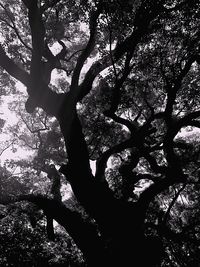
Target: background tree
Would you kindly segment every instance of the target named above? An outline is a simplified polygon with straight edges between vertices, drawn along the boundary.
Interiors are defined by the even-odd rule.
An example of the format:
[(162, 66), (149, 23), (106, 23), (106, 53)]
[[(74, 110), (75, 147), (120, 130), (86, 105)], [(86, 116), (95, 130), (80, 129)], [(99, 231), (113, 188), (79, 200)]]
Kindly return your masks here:
[[(168, 0), (112, 1), (73, 1), (57, 0), (46, 1), (24, 0), (12, 1), (0, 1), (0, 15), (1, 33), (0, 58), (2, 95), (16, 95), (11, 106), (20, 117), (19, 124), (9, 130), (20, 145), (35, 151), (34, 156), (24, 161), (11, 163), (27, 174), (11, 179), (21, 187), (9, 193), (5, 186), (1, 194), (1, 204), (15, 203), (16, 210), (22, 200), (32, 203), (47, 217), (47, 231), (50, 238), (54, 239), (53, 219), (66, 230), (82, 253), (87, 266), (125, 266), (134, 265), (138, 262), (139, 266), (198, 266), (199, 262), (199, 149), (200, 105), (198, 96), (199, 84), (200, 41), (199, 36), (199, 1), (192, 0), (172, 1)], [(62, 201), (60, 191), (63, 181), (62, 174), (70, 184), (77, 204), (73, 207)], [(31, 177), (36, 181), (44, 180), (42, 190), (34, 192), (35, 181), (27, 187), (25, 180)], [(90, 165), (92, 160), (96, 162), (96, 168), (92, 171)], [(57, 190), (52, 191), (55, 180)], [(51, 189), (50, 195), (47, 188), (49, 182)], [(26, 111), (33, 115), (27, 117)], [(19, 86), (19, 82), (25, 86)]]

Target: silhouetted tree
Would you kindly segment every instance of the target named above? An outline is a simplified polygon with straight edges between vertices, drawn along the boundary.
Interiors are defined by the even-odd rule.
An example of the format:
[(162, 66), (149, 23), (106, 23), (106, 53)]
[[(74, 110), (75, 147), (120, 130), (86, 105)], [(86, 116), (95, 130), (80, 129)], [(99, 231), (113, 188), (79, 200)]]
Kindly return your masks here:
[[(18, 87), (13, 87), (13, 78), (24, 84), (28, 97), (25, 105), (26, 111), (36, 116), (41, 109), (58, 122), (66, 150), (65, 156), (59, 163), (55, 161), (52, 168), (43, 169), (57, 186), (51, 197), (44, 194), (18, 194), (10, 196), (2, 193), (1, 204), (20, 201), (32, 202), (50, 218), (56, 220), (67, 231), (83, 254), (87, 266), (198, 266), (199, 261), (199, 139), (198, 134), (200, 110), (199, 85), (200, 41), (199, 0), (146, 0), (124, 1), (120, 0), (78, 1), (52, 0), (46, 1), (28, 0), (8, 1), (0, 0), (0, 9), (1, 43), (0, 48), (1, 86), (8, 89), (3, 94), (17, 93)], [(61, 201), (60, 188), (60, 178), (56, 164), (61, 165), (60, 172), (70, 184), (76, 198), (84, 211), (71, 209)], [(33, 164), (47, 168), (45, 159), (50, 152), (51, 142), (56, 142), (55, 133), (42, 144), (41, 131), (36, 137), (41, 139), (37, 160)], [(92, 172), (90, 165), (90, 160), (96, 161), (96, 170)], [(57, 154), (60, 150), (60, 144), (57, 144)]]

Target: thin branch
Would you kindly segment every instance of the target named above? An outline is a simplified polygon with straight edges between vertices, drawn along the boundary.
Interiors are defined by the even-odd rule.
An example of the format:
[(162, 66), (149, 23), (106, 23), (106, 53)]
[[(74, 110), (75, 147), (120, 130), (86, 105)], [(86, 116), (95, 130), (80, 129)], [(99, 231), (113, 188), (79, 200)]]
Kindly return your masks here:
[(47, 126), (43, 128), (33, 129), (32, 130), (28, 124), (28, 121), (25, 120), (22, 114), (20, 114), (20, 116), (22, 120), (26, 126), (27, 128), (30, 132), (30, 133), (34, 134), (39, 132), (46, 131), (49, 129)]
[(10, 147), (15, 143), (16, 139), (14, 139), (10, 144), (6, 145), (7, 146), (3, 148), (0, 153), (0, 156)]
[[(140, 197), (137, 203), (141, 211), (141, 218), (145, 219), (145, 215), (150, 203), (154, 198), (154, 197), (162, 192), (167, 189), (171, 186), (175, 184), (182, 183), (186, 181), (186, 177), (184, 174), (182, 177), (178, 176), (175, 176), (177, 175), (170, 172), (166, 174), (165, 178), (161, 179), (160, 179), (156, 182), (148, 187), (145, 191), (141, 193)], [(173, 179), (172, 179), (171, 175), (174, 175)]]
[(20, 41), (24, 46), (26, 48), (31, 51), (32, 51), (32, 48), (27, 45), (22, 38), (13, 20), (13, 19), (10, 14), (4, 6), (4, 4), (3, 6), (0, 2), (0, 5), (5, 11), (7, 15), (12, 23), (12, 25), (8, 23), (5, 19), (1, 18), (0, 19), (6, 23), (9, 27), (13, 29)]
[(121, 94), (121, 89), (123, 85), (131, 71), (134, 65), (131, 66), (129, 65), (132, 58), (132, 53), (130, 52), (131, 53), (127, 53), (126, 62), (125, 60), (125, 65), (122, 76), (120, 79), (116, 75), (116, 80), (115, 85), (112, 89), (112, 100), (111, 105), (108, 111), (106, 111), (107, 115), (107, 116), (111, 117), (115, 117), (116, 120), (115, 114), (114, 114), (117, 110), (118, 106), (120, 102)]
[(162, 223), (165, 224), (166, 224), (167, 220), (171, 210), (173, 207), (180, 194), (185, 188), (187, 185), (187, 183), (185, 183), (176, 193), (167, 210), (163, 219)]
[(77, 54), (84, 51), (82, 50), (84, 49), (81, 49), (76, 51), (68, 58), (67, 59), (63, 59), (64, 62), (68, 62)]
[(118, 78), (118, 74), (116, 68), (114, 59), (112, 51), (112, 29), (111, 29), (108, 17), (108, 14), (107, 17), (107, 21), (109, 32), (109, 51), (111, 60), (114, 73), (116, 82), (117, 82)]
[[(139, 8), (135, 17), (135, 26), (136, 26), (133, 32), (125, 40), (118, 44), (114, 50), (112, 51), (113, 57), (116, 63), (126, 52), (133, 52), (138, 43), (142, 41), (142, 37), (144, 37), (149, 31), (149, 25), (153, 19), (155, 19), (159, 13), (160, 12), (164, 11), (161, 6), (159, 1), (159, 3), (153, 1), (149, 6), (144, 8), (142, 7)], [(79, 87), (79, 94), (78, 101), (81, 101), (84, 97), (86, 95), (89, 93), (92, 87), (93, 82), (99, 73), (111, 65), (112, 63), (110, 59), (110, 55), (106, 55), (101, 59), (93, 64), (88, 71), (82, 83)], [(143, 12), (145, 9), (145, 13)]]

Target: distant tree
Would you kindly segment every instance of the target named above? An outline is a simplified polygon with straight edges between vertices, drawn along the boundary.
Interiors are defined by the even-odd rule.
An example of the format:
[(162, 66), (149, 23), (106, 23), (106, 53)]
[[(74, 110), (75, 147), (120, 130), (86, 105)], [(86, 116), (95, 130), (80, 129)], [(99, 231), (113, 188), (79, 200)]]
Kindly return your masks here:
[[(199, 156), (200, 100), (199, 96), (200, 52), (200, 23), (199, 19), (200, 3), (196, 0), (143, 0), (127, 1), (117, 0), (109, 1), (21, 0), (0, 0), (0, 76), (2, 101), (4, 96), (16, 96), (13, 103), (29, 131), (29, 134), (20, 127), (10, 130), (21, 143), (36, 151), (32, 161), (24, 161), (18, 164), (22, 170), (32, 170), (26, 174), (40, 180), (48, 176), (52, 182), (64, 176), (71, 185), (76, 202), (73, 208), (62, 200), (57, 189), (58, 197), (52, 192), (47, 195), (44, 189), (37, 193), (30, 189), (36, 184), (30, 183), (28, 189), (12, 191), (2, 190), (1, 195), (1, 205), (23, 201), (34, 203), (51, 222), (51, 231), (53, 219), (65, 229), (82, 253), (87, 266), (97, 267), (104, 266), (199, 266), (199, 229), (199, 191), (200, 167)], [(22, 94), (25, 99), (23, 108), (17, 97)], [(91, 171), (90, 160), (96, 161), (96, 170)], [(23, 185), (25, 175), (18, 184)], [(26, 112), (32, 114), (33, 118), (27, 117)], [(38, 115), (41, 120), (33, 122)], [(38, 127), (42, 123), (45, 128)], [(49, 121), (44, 123), (46, 117)]]

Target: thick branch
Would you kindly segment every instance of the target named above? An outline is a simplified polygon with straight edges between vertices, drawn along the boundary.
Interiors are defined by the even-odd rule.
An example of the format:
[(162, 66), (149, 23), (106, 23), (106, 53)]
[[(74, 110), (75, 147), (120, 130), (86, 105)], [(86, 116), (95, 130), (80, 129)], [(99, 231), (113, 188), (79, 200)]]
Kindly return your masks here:
[(38, 90), (41, 86), (42, 76), (41, 69), (42, 63), (41, 61), (43, 54), (45, 44), (44, 43), (45, 28), (44, 27), (40, 10), (38, 7), (38, 0), (34, 1), (30, 1), (28, 7), (28, 15), (32, 38), (32, 46), (33, 50), (32, 54), (31, 65), (30, 75), (31, 79), (31, 89), (29, 90)]
[(29, 86), (30, 84), (30, 78), (29, 74), (15, 64), (6, 54), (2, 46), (0, 44), (0, 66), (4, 69), (12, 76), (16, 79), (23, 83), (24, 85)]
[[(45, 83), (41, 83), (42, 88), (40, 88), (39, 92), (36, 93), (34, 89), (31, 85), (33, 86), (32, 82), (31, 77), (26, 71), (22, 69), (7, 56), (2, 46), (0, 44), (0, 66), (5, 70), (13, 77), (23, 83), (27, 88), (28, 93), (32, 96), (34, 96), (34, 103), (35, 107), (40, 107), (50, 115), (57, 115), (62, 106), (62, 105), (67, 97), (65, 94), (58, 94), (55, 92), (51, 91)], [(37, 86), (36, 89), (38, 89)]]
[(189, 122), (188, 125), (188, 126), (192, 126), (195, 127), (200, 128), (200, 121), (196, 120), (193, 120)]
[(197, 111), (195, 111), (186, 115), (182, 118), (180, 119), (178, 123), (179, 129), (182, 127), (189, 125), (192, 123), (195, 124), (195, 122), (198, 128), (199, 126), (198, 127), (199, 123), (198, 122), (200, 121), (195, 121), (193, 120), (199, 117), (200, 117), (200, 110)]
[(154, 172), (160, 174), (158, 173), (162, 174), (166, 172), (167, 168), (166, 166), (162, 166), (158, 164), (155, 158), (156, 157), (154, 157), (145, 149), (143, 149), (142, 154), (146, 160), (147, 160), (150, 165), (151, 168)]
[(102, 232), (107, 233), (113, 232), (113, 227), (114, 221), (119, 211), (118, 204), (117, 200), (114, 198), (113, 193), (109, 188), (107, 183), (94, 178), (91, 171), (89, 161), (89, 156), (87, 147), (79, 120), (76, 113), (74, 113), (72, 122), (70, 128), (68, 128), (68, 121), (64, 115), (58, 119), (60, 123), (62, 132), (64, 136), (67, 149), (68, 157), (68, 167), (65, 173), (66, 176), (71, 185), (75, 195), (80, 202), (91, 216), (97, 221)]
[(50, 217), (57, 221), (61, 225), (63, 226), (74, 240), (77, 245), (81, 250), (86, 257), (91, 265), (91, 266), (95, 266), (97, 257), (101, 262), (101, 257), (103, 257), (101, 240), (100, 242), (96, 229), (89, 223), (83, 221), (79, 214), (75, 212), (70, 210), (60, 202), (50, 199), (46, 198), (45, 196), (39, 195), (25, 195), (10, 199), (8, 198), (0, 201), (3, 204), (20, 201), (28, 201), (33, 203), (37, 205), (41, 209)]

